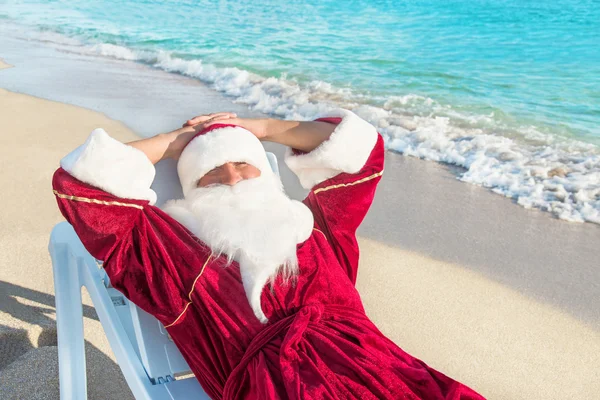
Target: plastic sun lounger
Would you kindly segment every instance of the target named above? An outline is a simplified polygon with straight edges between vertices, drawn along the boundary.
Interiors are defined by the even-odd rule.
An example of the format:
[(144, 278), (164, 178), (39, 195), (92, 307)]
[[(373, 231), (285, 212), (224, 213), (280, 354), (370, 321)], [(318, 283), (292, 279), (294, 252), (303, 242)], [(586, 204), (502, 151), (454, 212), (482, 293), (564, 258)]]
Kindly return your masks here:
[[(49, 244), (49, 251), (52, 259), (55, 291), (58, 342), (60, 400), (87, 400), (86, 366), (83, 329), (83, 311), (81, 287), (86, 287), (119, 365), (132, 392), (136, 399), (171, 399), (175, 400), (192, 399), (209, 399), (195, 378), (175, 379), (178, 375), (191, 374), (191, 370), (162, 325), (153, 317), (136, 306), (110, 285), (109, 279), (98, 260), (94, 259), (86, 250), (70, 224), (62, 221), (53, 228)], [(272, 169), (278, 174), (277, 161), (273, 153), (267, 153)]]

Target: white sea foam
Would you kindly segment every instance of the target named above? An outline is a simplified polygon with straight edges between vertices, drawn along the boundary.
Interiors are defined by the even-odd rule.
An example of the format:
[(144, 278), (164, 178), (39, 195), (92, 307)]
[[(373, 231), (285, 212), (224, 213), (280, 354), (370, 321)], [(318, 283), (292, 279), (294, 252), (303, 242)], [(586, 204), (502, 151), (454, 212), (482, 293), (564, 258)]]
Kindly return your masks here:
[(127, 60), (140, 61), (161, 69), (197, 78), (252, 109), (290, 119), (310, 119), (332, 108), (339, 107), (348, 108), (375, 125), (384, 137), (387, 148), (414, 157), (457, 165), (466, 169), (458, 178), (463, 181), (487, 187), (497, 193), (513, 199), (526, 208), (537, 208), (551, 212), (559, 218), (570, 221), (600, 223), (600, 150), (593, 145), (541, 132), (534, 127), (510, 127), (502, 123), (497, 115), (469, 115), (439, 104), (433, 99), (415, 95), (397, 96), (377, 103), (348, 89), (339, 89), (325, 82), (317, 81), (303, 84), (284, 78), (265, 78), (237, 68), (220, 68), (205, 64), (200, 60), (185, 60), (173, 57), (168, 52), (142, 52), (111, 44), (99, 44), (86, 49), (94, 54)]

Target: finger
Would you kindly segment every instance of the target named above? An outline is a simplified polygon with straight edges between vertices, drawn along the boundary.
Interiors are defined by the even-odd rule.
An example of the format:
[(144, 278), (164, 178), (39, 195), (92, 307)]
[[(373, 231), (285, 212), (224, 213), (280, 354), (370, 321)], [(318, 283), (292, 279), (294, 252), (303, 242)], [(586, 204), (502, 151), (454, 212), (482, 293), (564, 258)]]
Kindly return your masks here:
[(225, 120), (234, 118), (237, 116), (234, 114), (221, 114), (223, 115), (218, 115), (211, 118), (210, 121), (221, 120)]
[(218, 119), (222, 119), (235, 118), (237, 115), (235, 113), (227, 112), (220, 112), (218, 113), (210, 114), (210, 120)]
[(203, 115), (197, 116), (189, 120), (185, 123), (186, 126), (190, 126), (205, 122), (206, 121), (215, 118), (227, 118), (234, 117), (237, 115), (234, 113), (225, 112), (221, 112), (219, 113), (214, 113), (207, 115)]
[(187, 121), (184, 126), (191, 126), (206, 122), (212, 120), (218, 120), (234, 118), (238, 116), (234, 113), (224, 112), (219, 113), (209, 114), (211, 116), (199, 116)]
[(195, 125), (204, 121), (208, 120), (210, 117), (203, 115), (199, 115), (201, 116), (197, 116), (191, 119), (186, 122), (186, 125)]
[(206, 115), (202, 115), (194, 117), (193, 120), (200, 121), (204, 120), (208, 120), (213, 118), (228, 117), (235, 117), (236, 115), (235, 113), (229, 112), (216, 112), (218, 113), (213, 113)]
[(191, 120), (189, 120), (185, 122), (183, 126), (185, 127), (198, 125), (199, 124), (203, 122), (204, 121)]
[(201, 123), (211, 119), (214, 114), (210, 114), (206, 115), (200, 115), (196, 116), (191, 119), (187, 121), (187, 123), (193, 125)]
[(219, 119), (212, 119), (208, 121), (207, 121), (203, 124), (202, 125), (202, 129), (204, 129), (215, 124), (220, 123), (224, 120), (228, 120), (227, 123), (230, 123), (236, 125), (237, 123), (237, 118), (221, 118)]

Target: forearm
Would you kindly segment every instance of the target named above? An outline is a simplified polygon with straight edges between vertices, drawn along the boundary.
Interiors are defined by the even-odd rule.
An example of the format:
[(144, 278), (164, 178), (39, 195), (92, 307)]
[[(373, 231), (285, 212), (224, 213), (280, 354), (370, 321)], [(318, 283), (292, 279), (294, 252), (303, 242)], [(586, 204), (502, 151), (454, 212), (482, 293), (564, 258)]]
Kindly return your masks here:
[(195, 133), (194, 129), (190, 127), (186, 127), (170, 132), (161, 134), (148, 138), (130, 142), (126, 144), (143, 152), (153, 164), (168, 158), (176, 158), (176, 155), (180, 153), (185, 144), (189, 138), (188, 136), (193, 136)]
[(328, 140), (335, 129), (336, 125), (318, 121), (288, 121), (273, 119), (264, 120), (265, 134), (262, 140), (274, 142), (302, 151), (309, 152), (313, 150), (327, 140)]
[[(286, 150), (285, 161), (288, 167), (298, 176), (303, 187), (309, 189), (341, 173), (357, 174), (366, 167), (377, 143), (381, 139), (374, 126), (348, 110), (339, 109), (330, 111), (325, 118), (333, 123), (317, 122), (312, 123), (318, 133), (311, 135), (312, 139), (316, 142), (326, 136), (326, 140), (322, 141), (317, 150), (302, 154)], [(380, 147), (376, 152), (378, 160), (383, 161), (383, 140), (381, 140)], [(367, 176), (370, 176), (381, 168), (367, 168)]]

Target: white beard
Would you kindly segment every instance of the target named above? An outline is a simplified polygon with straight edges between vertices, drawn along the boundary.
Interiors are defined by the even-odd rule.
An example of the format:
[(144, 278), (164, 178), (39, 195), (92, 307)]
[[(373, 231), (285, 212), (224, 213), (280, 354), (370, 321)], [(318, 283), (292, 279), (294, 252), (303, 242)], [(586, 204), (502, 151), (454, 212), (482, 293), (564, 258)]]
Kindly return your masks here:
[(230, 263), (233, 259), (239, 263), (242, 281), (247, 298), (254, 313), (261, 322), (266, 323), (267, 319), (262, 310), (260, 303), (261, 292), (266, 284), (273, 281), (279, 272), (286, 279), (297, 273), (298, 265), (296, 246), (309, 238), (313, 227), (313, 215), (303, 203), (289, 199), (283, 191), (279, 178), (273, 174), (264, 174), (257, 178), (241, 181), (233, 186), (221, 185), (194, 189), (185, 199), (168, 201), (163, 210), (186, 227), (203, 242), (210, 247), (214, 255), (226, 255)]

